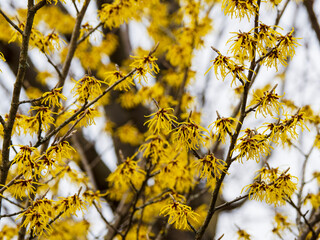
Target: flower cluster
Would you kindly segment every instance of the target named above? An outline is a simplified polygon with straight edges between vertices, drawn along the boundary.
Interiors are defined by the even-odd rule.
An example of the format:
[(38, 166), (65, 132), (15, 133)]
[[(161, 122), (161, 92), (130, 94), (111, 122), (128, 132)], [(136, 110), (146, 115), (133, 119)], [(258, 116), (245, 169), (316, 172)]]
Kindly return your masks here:
[(180, 229), (190, 229), (190, 225), (189, 227), (188, 222), (190, 220), (197, 221), (198, 214), (193, 211), (189, 206), (182, 204), (176, 201), (172, 201), (172, 202), (161, 209), (160, 214), (164, 216), (169, 216), (168, 223), (170, 224), (174, 224), (175, 228)]
[(81, 103), (86, 103), (86, 102), (95, 98), (102, 94), (101, 85), (102, 81), (96, 79), (95, 77), (86, 75), (86, 76), (77, 81), (73, 89), (72, 88), (72, 92), (75, 92), (75, 97), (77, 97), (77, 101)]
[(114, 28), (118, 27), (125, 22), (126, 22), (135, 15), (138, 8), (139, 1), (129, 0), (117, 0), (112, 3), (107, 3), (102, 5), (102, 9), (98, 11), (98, 12), (101, 22), (103, 22), (105, 27), (112, 28)]
[(245, 158), (248, 160), (252, 159), (258, 162), (260, 161), (260, 157), (262, 156), (266, 156), (270, 154), (270, 148), (272, 148), (269, 144), (269, 143), (268, 139), (266, 135), (257, 133), (256, 130), (245, 129), (245, 135), (240, 138), (240, 143), (237, 144), (234, 150), (239, 152), (239, 155), (236, 157), (240, 160), (239, 161), (243, 162), (243, 158)]
[(266, 129), (265, 132), (269, 131), (270, 138), (275, 144), (286, 143), (292, 139), (297, 139), (298, 136), (296, 127), (297, 129), (298, 125), (300, 127), (302, 131), (306, 128), (309, 130), (307, 126), (305, 125), (304, 121), (309, 118), (306, 117), (304, 112), (299, 111), (295, 114), (290, 116), (289, 115), (285, 115), (285, 119), (281, 120), (277, 123), (270, 123), (266, 125)]
[(224, 56), (219, 52), (218, 51), (218, 55), (214, 60), (210, 61), (214, 64), (209, 68), (205, 74), (206, 74), (210, 71), (213, 66), (215, 74), (216, 75), (218, 79), (220, 75), (221, 76), (223, 80), (230, 74), (232, 78), (231, 85), (232, 86), (234, 82), (238, 79), (241, 83), (248, 81), (248, 80), (244, 72), (247, 68), (242, 65), (239, 65), (229, 57)]
[(42, 98), (41, 103), (41, 104), (46, 105), (50, 107), (56, 106), (58, 107), (62, 107), (61, 102), (60, 104), (59, 99), (66, 100), (67, 98), (61, 93), (62, 91), (62, 87), (58, 88), (56, 88), (52, 90), (49, 92), (44, 93), (41, 98)]
[(174, 110), (171, 108), (160, 108), (157, 112), (147, 116), (148, 117), (154, 117), (151, 119), (144, 123), (147, 124), (149, 129), (155, 134), (159, 134), (159, 133), (163, 132), (167, 133), (171, 131), (172, 127), (172, 124), (177, 124), (176, 120), (177, 118), (172, 114)]
[(130, 56), (135, 59), (134, 60), (134, 61), (130, 66), (135, 68), (136, 70), (133, 76), (133, 78), (138, 78), (139, 85), (141, 82), (142, 77), (146, 83), (147, 82), (147, 78), (146, 74), (150, 74), (152, 77), (154, 72), (156, 75), (159, 71), (159, 68), (156, 62), (157, 58), (153, 56), (147, 55), (142, 56), (144, 57)]
[(214, 131), (214, 140), (217, 139), (223, 143), (225, 143), (226, 139), (226, 135), (227, 135), (231, 136), (236, 127), (236, 123), (239, 122), (237, 119), (229, 117), (230, 118), (222, 118), (218, 116), (217, 120), (210, 124), (209, 127), (209, 129), (212, 125), (212, 131)]
[(254, 14), (258, 13), (258, 8), (257, 0), (244, 1), (234, 0), (224, 0), (221, 7), (226, 15), (230, 15), (232, 17), (234, 16), (240, 18), (240, 19), (246, 17), (250, 20), (250, 17), (256, 15)]
[(172, 130), (172, 136), (173, 142), (174, 142), (179, 146), (186, 146), (188, 150), (189, 149), (193, 149), (193, 150), (197, 149), (201, 146), (203, 146), (207, 143), (208, 139), (207, 140), (207, 135), (203, 134), (205, 133), (209, 134), (208, 130), (197, 124), (193, 121), (194, 120), (189, 119), (187, 120), (189, 121), (180, 123), (179, 124), (176, 128)]
[(108, 176), (107, 181), (110, 183), (111, 187), (109, 191), (108, 189), (108, 194), (109, 192), (111, 198), (117, 199), (122, 197), (122, 194), (128, 190), (130, 186), (134, 187), (136, 189), (140, 186), (143, 180), (144, 180), (145, 172), (142, 168), (137, 165), (137, 161), (134, 160), (134, 156), (133, 155), (130, 159), (129, 156), (124, 162), (119, 165), (115, 171)]
[(290, 175), (287, 171), (280, 173), (279, 169), (272, 169), (262, 168), (259, 175), (257, 177), (259, 180), (243, 188), (245, 191), (249, 190), (249, 199), (253, 199), (261, 201), (264, 201), (269, 204), (274, 204), (274, 206), (284, 205), (287, 199), (291, 197), (293, 193), (297, 190), (297, 178)]
[(274, 88), (270, 91), (265, 91), (262, 93), (261, 91), (257, 90), (254, 95), (254, 98), (252, 102), (248, 107), (248, 108), (252, 106), (256, 107), (255, 111), (257, 116), (257, 113), (261, 113), (265, 118), (267, 114), (268, 114), (272, 116), (274, 112), (278, 114), (280, 113), (280, 109), (284, 110), (282, 104), (279, 100), (281, 96), (274, 92)]
[(196, 171), (200, 176), (200, 178), (205, 178), (209, 179), (213, 177), (217, 179), (221, 177), (221, 173), (224, 172), (226, 173), (226, 164), (223, 160), (219, 159), (218, 159), (212, 154), (207, 154), (206, 156), (198, 160), (194, 161), (193, 165), (196, 169)]

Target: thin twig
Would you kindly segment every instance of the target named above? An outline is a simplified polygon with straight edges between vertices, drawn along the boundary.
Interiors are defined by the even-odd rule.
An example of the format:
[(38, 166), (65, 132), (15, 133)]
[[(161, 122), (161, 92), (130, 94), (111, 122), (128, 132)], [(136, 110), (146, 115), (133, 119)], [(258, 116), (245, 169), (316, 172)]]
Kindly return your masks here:
[(53, 62), (47, 54), (45, 52), (45, 55), (47, 59), (47, 60), (53, 67), (56, 71), (60, 79), (62, 76), (62, 74), (60, 70), (57, 65), (53, 63)]
[(0, 215), (0, 220), (2, 218), (15, 216), (20, 214), (26, 211), (27, 210), (23, 210), (21, 211), (9, 214)]
[(84, 41), (94, 32), (100, 27), (104, 24), (101, 22), (96, 26), (96, 27), (91, 30), (79, 40), (78, 41), (77, 43), (78, 45)]
[(314, 230), (309, 222), (306, 218), (307, 211), (305, 214), (302, 214), (301, 209), (297, 206), (295, 204), (289, 196), (287, 202), (293, 207), (295, 208), (300, 215), (304, 220), (309, 229), (312, 233), (312, 236), (316, 236), (316, 234)]
[(215, 211), (220, 210), (231, 205), (231, 204), (239, 201), (243, 199), (246, 199), (249, 195), (250, 194), (246, 194), (246, 195), (238, 197), (233, 200), (220, 205), (214, 208), (216, 209), (214, 209)]
[(111, 224), (109, 222), (104, 216), (102, 212), (99, 208), (95, 202), (93, 202), (94, 207), (95, 207), (103, 221), (105, 222), (108, 227), (112, 229), (118, 234), (121, 236), (124, 235), (119, 231)]
[(16, 29), (22, 36), (23, 32), (12, 20), (11, 22), (11, 20), (0, 8), (0, 13), (12, 27)]
[(3, 196), (2, 198), (7, 201), (16, 206), (22, 209), (26, 208), (25, 207), (17, 203), (16, 203), (9, 199)]

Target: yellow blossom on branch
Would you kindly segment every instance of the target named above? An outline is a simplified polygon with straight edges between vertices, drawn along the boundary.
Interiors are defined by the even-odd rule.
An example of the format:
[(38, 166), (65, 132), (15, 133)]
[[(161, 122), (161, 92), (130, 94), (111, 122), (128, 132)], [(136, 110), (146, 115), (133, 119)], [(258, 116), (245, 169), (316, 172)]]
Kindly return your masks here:
[(225, 15), (229, 15), (232, 17), (234, 16), (240, 18), (248, 17), (247, 18), (249, 22), (251, 16), (253, 16), (258, 12), (258, 8), (259, 8), (256, 0), (243, 1), (235, 0), (223, 0), (221, 8), (224, 10)]
[(148, 55), (144, 55), (143, 57), (135, 56), (131, 56), (134, 60), (132, 64), (129, 65), (132, 67), (137, 68), (141, 67), (145, 68), (147, 72), (149, 72), (157, 74), (159, 71), (160, 70), (156, 62), (158, 60), (156, 57)]
[(280, 113), (280, 110), (283, 110), (283, 104), (278, 100), (283, 96), (279, 96), (276, 92), (275, 94), (275, 89), (270, 90), (272, 91), (266, 91), (262, 93), (261, 91), (257, 90), (254, 94), (254, 98), (252, 102), (248, 107), (249, 108), (253, 106), (257, 108), (255, 109), (256, 113), (255, 116), (257, 113), (261, 113), (265, 118), (267, 114), (268, 114), (272, 116), (274, 112), (278, 114)]
[(99, 190), (94, 192), (92, 190), (89, 190), (85, 191), (82, 195), (83, 199), (91, 205), (94, 201), (95, 202), (97, 203), (99, 207), (101, 207), (101, 203), (100, 198), (104, 197), (107, 193), (101, 194)]
[(81, 103), (84, 103), (90, 100), (92, 100), (102, 94), (101, 84), (104, 81), (98, 80), (94, 77), (86, 75), (84, 77), (77, 81), (75, 81), (76, 83), (74, 87), (71, 91), (76, 93), (75, 94), (74, 96), (77, 96), (77, 101)]
[(291, 57), (295, 54), (295, 48), (300, 45), (297, 41), (298, 38), (293, 37), (294, 28), (292, 28), (292, 31), (288, 33), (284, 36), (279, 36), (278, 39), (279, 43), (278, 45), (278, 49), (284, 56)]
[(34, 117), (38, 122), (38, 124), (41, 124), (41, 127), (42, 131), (45, 131), (49, 129), (50, 125), (55, 125), (55, 121), (53, 117), (52, 118), (52, 114), (54, 114), (49, 107), (41, 106), (31, 106), (30, 111), (36, 111), (36, 113)]
[(251, 240), (251, 235), (246, 232), (245, 230), (241, 229), (240, 228), (237, 232), (238, 238), (236, 239), (241, 240)]
[(223, 143), (225, 143), (226, 139), (226, 135), (227, 135), (231, 136), (236, 127), (236, 125), (239, 121), (237, 119), (229, 117), (230, 118), (222, 118), (218, 116), (217, 120), (209, 125), (209, 129), (212, 125), (212, 130), (210, 131), (214, 131), (214, 140), (218, 139), (220, 141)]
[(293, 224), (289, 221), (288, 220), (288, 216), (286, 216), (277, 212), (274, 218), (276, 225), (277, 232), (283, 231), (287, 229), (290, 230), (291, 230), (291, 226), (293, 226)]
[(126, 22), (135, 15), (138, 8), (139, 1), (125, 0), (117, 0), (112, 3), (108, 3), (102, 4), (102, 9), (98, 11), (98, 12), (101, 22), (103, 22), (105, 27), (107, 27), (110, 29), (118, 27), (125, 22)]
[(197, 149), (201, 146), (203, 146), (207, 143), (208, 139), (207, 135), (205, 135), (205, 133), (209, 134), (208, 130), (197, 124), (192, 120), (190, 119), (186, 122), (179, 123), (179, 124), (176, 128), (172, 130), (172, 141), (177, 144), (177, 146), (183, 147), (187, 147), (187, 149)]
[(43, 99), (41, 101), (42, 104), (47, 105), (50, 107), (55, 106), (62, 107), (60, 101), (59, 103), (59, 99), (66, 100), (67, 98), (61, 93), (62, 91), (62, 87), (58, 88), (56, 88), (49, 92), (44, 93), (42, 96)]
[(46, 153), (47, 158), (54, 159), (59, 162), (64, 158), (71, 159), (73, 154), (77, 151), (70, 145), (68, 141), (65, 140), (58, 143), (59, 144), (55, 144), (51, 145), (47, 150)]
[(276, 144), (282, 143), (283, 144), (287, 142), (288, 140), (293, 139), (297, 139), (298, 135), (297, 130), (296, 128), (299, 126), (303, 132), (306, 127), (308, 131), (310, 129), (305, 125), (304, 121), (309, 118), (306, 117), (304, 112), (299, 111), (295, 114), (290, 116), (286, 115), (284, 120), (280, 120), (280, 122), (278, 123), (270, 123), (266, 125), (266, 129), (264, 133), (268, 131), (269, 131), (270, 139)]
[(39, 183), (33, 181), (33, 179), (26, 179), (28, 180), (22, 179), (18, 179), (14, 181), (14, 182), (8, 189), (8, 190), (13, 196), (14, 197), (19, 198), (21, 201), (23, 197), (30, 196), (36, 193), (36, 189), (35, 186), (32, 185), (37, 184), (39, 185)]
[(118, 128), (115, 133), (115, 134), (123, 143), (127, 143), (133, 146), (136, 146), (142, 143), (144, 138), (142, 133), (140, 133), (139, 129), (129, 123), (128, 123), (118, 127)]
[(169, 216), (168, 223), (170, 224), (174, 224), (174, 227), (178, 229), (185, 229), (189, 230), (191, 226), (189, 226), (187, 221), (192, 220), (197, 222), (197, 219), (199, 215), (192, 210), (191, 207), (188, 206), (175, 201), (172, 201), (172, 203), (168, 204), (161, 209), (160, 214), (161, 215), (165, 216)]
[(26, 177), (30, 177), (39, 173), (38, 171), (39, 166), (36, 162), (36, 160), (39, 155), (37, 151), (37, 148), (26, 146), (20, 145), (20, 150), (15, 156), (11, 164), (17, 164), (17, 170), (19, 174), (21, 173)]
[(309, 202), (310, 202), (314, 210), (315, 209), (319, 209), (320, 205), (320, 196), (319, 192), (318, 194), (314, 194), (310, 193), (305, 197), (304, 204), (305, 204)]
[(84, 201), (76, 194), (72, 195), (74, 196), (65, 197), (67, 198), (60, 197), (60, 199), (57, 203), (56, 201), (56, 208), (58, 213), (63, 213), (63, 216), (68, 216), (73, 215), (77, 216), (76, 213), (76, 212), (80, 210), (83, 212), (83, 210), (86, 210), (85, 201)]
[(210, 71), (212, 67), (214, 67), (214, 71), (217, 78), (218, 80), (221, 75), (223, 82), (227, 76), (231, 75), (232, 78), (231, 83), (231, 87), (235, 82), (237, 78), (243, 85), (243, 83), (248, 81), (248, 80), (244, 71), (248, 69), (242, 65), (237, 64), (232, 60), (228, 57), (221, 55), (221, 53), (217, 50), (213, 48), (218, 54), (218, 55), (214, 60), (210, 61), (214, 64), (206, 71), (205, 75)]
[(253, 34), (249, 32), (244, 32), (236, 33), (238, 32), (233, 32), (234, 36), (227, 41), (227, 43), (232, 42), (233, 42), (230, 47), (228, 52), (232, 53), (232, 54), (239, 62), (243, 64), (245, 60), (252, 61), (253, 57), (255, 56), (253, 51), (256, 47), (257, 43), (257, 40)]
[(165, 134), (171, 131), (172, 127), (172, 124), (177, 124), (176, 120), (174, 120), (178, 118), (177, 117), (173, 115), (174, 109), (170, 108), (160, 108), (157, 112), (147, 116), (145, 117), (153, 117), (153, 118), (145, 122), (145, 126), (147, 124), (148, 127), (154, 134), (165, 133)]
[(108, 176), (107, 180), (110, 184), (112, 186), (108, 192), (109, 193), (111, 198), (112, 198), (116, 197), (118, 193), (122, 194), (124, 193), (130, 188), (131, 184), (137, 189), (141, 185), (143, 180), (145, 176), (145, 172), (142, 168), (138, 166), (137, 161), (134, 160), (135, 155), (134, 154), (131, 158), (127, 157), (127, 158), (124, 162), (119, 165), (115, 171)]
[(217, 158), (212, 154), (207, 154), (206, 156), (200, 159), (193, 162), (193, 167), (197, 168), (196, 169), (197, 174), (200, 175), (200, 178), (208, 178), (206, 179), (212, 178), (212, 177), (217, 179), (220, 178), (222, 173), (227, 173), (226, 169), (226, 165), (225, 161), (222, 160)]
[(287, 61), (286, 63), (287, 57), (288, 56), (284, 55), (281, 51), (279, 51), (277, 47), (275, 47), (263, 58), (262, 63), (263, 64), (267, 66), (269, 68), (275, 67), (278, 72), (278, 64), (281, 63), (285, 68), (287, 65)]
[(161, 161), (165, 162), (167, 160), (169, 152), (168, 151), (169, 142), (162, 136), (160, 135), (150, 135), (145, 141), (145, 143), (140, 146), (139, 151), (143, 153), (143, 157), (151, 159), (152, 163), (155, 164)]
[(257, 133), (256, 132), (255, 130), (246, 129), (245, 131), (245, 135), (239, 139), (240, 143), (236, 145), (234, 151), (239, 151), (239, 155), (237, 157), (241, 163), (245, 157), (248, 160), (252, 159), (258, 162), (260, 161), (260, 157), (262, 156), (266, 156), (270, 154), (270, 148), (272, 148), (269, 144), (269, 142), (266, 135)]
[(284, 205), (289, 197), (290, 198), (297, 189), (297, 178), (291, 175), (286, 171), (282, 173), (279, 173), (274, 181), (270, 182), (266, 179), (262, 179), (251, 184), (242, 189), (246, 191), (249, 190), (249, 199), (253, 199), (261, 201), (264, 201), (269, 204), (274, 204), (274, 206)]
[[(109, 87), (111, 86), (118, 81), (125, 77), (125, 73), (124, 75), (120, 70), (116, 70), (112, 71), (105, 72), (106, 76), (104, 80), (108, 85)], [(130, 86), (134, 86), (134, 83), (132, 77), (128, 76), (130, 77), (128, 77), (120, 83), (114, 87), (115, 90), (126, 91), (127, 91), (132, 87)]]
[(95, 118), (101, 116), (100, 112), (95, 108), (87, 108), (87, 109), (81, 112), (77, 117), (77, 119), (81, 119), (78, 125), (78, 127), (82, 127), (82, 126), (86, 127), (97, 123), (95, 123)]
[[(279, 27), (277, 26), (269, 26), (260, 22), (258, 28), (257, 26), (258, 31), (256, 36), (256, 40), (260, 43), (256, 46), (260, 53), (266, 53), (266, 48), (271, 48), (276, 46), (277, 42), (277, 36), (281, 36), (282, 35), (278, 32), (274, 30), (274, 27)], [(254, 32), (255, 28), (250, 31), (253, 32)]]

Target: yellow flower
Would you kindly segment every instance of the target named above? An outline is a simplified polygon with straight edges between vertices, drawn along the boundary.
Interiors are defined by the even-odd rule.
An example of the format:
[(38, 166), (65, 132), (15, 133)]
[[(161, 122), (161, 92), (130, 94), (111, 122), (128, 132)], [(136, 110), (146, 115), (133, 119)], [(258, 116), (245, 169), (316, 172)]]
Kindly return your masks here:
[(128, 92), (123, 93), (118, 97), (117, 101), (120, 102), (121, 106), (122, 107), (126, 109), (131, 109), (136, 107), (140, 104), (142, 99), (137, 94), (132, 91), (128, 91)]
[(47, 105), (50, 107), (55, 106), (62, 107), (60, 103), (59, 102), (59, 98), (63, 100), (64, 100), (68, 99), (63, 95), (61, 94), (62, 90), (62, 87), (58, 88), (56, 88), (51, 91), (52, 92), (47, 92), (42, 95), (43, 100), (42, 98), (41, 102), (42, 104)]
[(279, 114), (281, 108), (283, 111), (283, 104), (279, 102), (280, 96), (276, 93), (274, 93), (275, 89), (274, 89), (270, 92), (271, 91), (266, 91), (262, 93), (260, 91), (256, 91), (254, 94), (254, 98), (252, 102), (248, 107), (249, 108), (253, 106), (256, 106), (256, 112), (255, 117), (257, 113), (261, 113), (265, 118), (267, 114), (269, 114), (273, 117), (273, 112), (275, 112)]
[(235, 17), (239, 17), (240, 19), (246, 17), (248, 18), (248, 21), (250, 21), (250, 17), (254, 15), (258, 12), (258, 8), (257, 1), (255, 0), (246, 1), (232, 0), (223, 0), (221, 8), (224, 9), (224, 14), (229, 15), (232, 17), (235, 16)]
[(17, 170), (19, 174), (21, 173), (26, 177), (31, 177), (39, 174), (39, 164), (36, 163), (36, 160), (39, 155), (37, 151), (37, 148), (26, 146), (20, 145), (20, 150), (15, 156), (12, 162), (12, 165), (17, 163)]
[(36, 113), (33, 119), (38, 121), (38, 125), (40, 122), (42, 131), (47, 131), (50, 127), (51, 125), (55, 125), (55, 121), (51, 114), (56, 114), (52, 112), (49, 107), (41, 106), (31, 106), (30, 111), (36, 111)]
[(127, 22), (132, 16), (136, 15), (137, 8), (136, 5), (137, 5), (136, 1), (128, 0), (117, 0), (112, 3), (106, 3), (102, 5), (102, 9), (98, 11), (98, 14), (100, 18), (101, 22), (103, 22), (105, 27), (107, 27), (110, 29), (117, 27), (118, 27), (125, 22)]
[[(258, 28), (257, 26), (258, 32), (256, 37), (259, 43), (260, 44), (256, 44), (261, 56), (261, 53), (266, 53), (266, 48), (271, 48), (276, 46), (277, 42), (277, 36), (281, 36), (281, 34), (273, 29), (273, 27), (279, 27), (277, 26), (269, 26), (260, 22)], [(255, 29), (250, 30), (253, 32)]]
[(239, 33), (233, 32), (235, 35), (226, 42), (228, 43), (232, 41), (233, 41), (228, 51), (232, 53), (235, 58), (241, 63), (243, 64), (245, 60), (252, 61), (252, 60), (254, 56), (254, 51), (252, 51), (256, 48), (257, 42), (257, 40), (252, 33), (248, 32), (241, 32)]
[(290, 229), (290, 228), (293, 224), (287, 220), (288, 218), (288, 216), (285, 216), (281, 214), (278, 212), (277, 212), (274, 218), (276, 225), (276, 227), (278, 230), (279, 231), (287, 229), (291, 230)]
[(262, 134), (256, 133), (255, 134), (255, 130), (246, 129), (245, 131), (245, 135), (238, 140), (242, 141), (238, 144), (237, 144), (234, 150), (234, 151), (238, 151), (240, 152), (238, 156), (237, 157), (241, 163), (242, 161), (243, 163), (243, 158), (256, 160), (257, 164), (260, 160), (261, 155), (262, 156), (266, 156), (270, 154), (270, 148), (273, 148), (269, 145), (268, 141), (267, 136)]
[(318, 194), (313, 194), (309, 193), (305, 198), (304, 203), (305, 205), (308, 202), (310, 202), (312, 206), (314, 209), (318, 209), (320, 206), (320, 196), (319, 192)]
[(274, 181), (270, 182), (266, 179), (261, 179), (261, 181), (253, 183), (243, 188), (242, 191), (250, 189), (249, 194), (249, 199), (256, 199), (254, 200), (264, 201), (269, 204), (274, 204), (275, 207), (286, 204), (286, 198), (290, 198), (297, 189), (297, 183), (292, 180), (297, 178), (285, 172), (284, 172), (279, 175), (279, 173), (277, 177)]
[(267, 129), (264, 132), (264, 133), (269, 130), (270, 139), (276, 144), (282, 143), (282, 144), (286, 143), (291, 140), (290, 139), (290, 138), (295, 139), (297, 139), (298, 135), (296, 131), (297, 126), (298, 127), (299, 125), (302, 131), (306, 128), (309, 130), (307, 126), (306, 126), (304, 122), (307, 118), (304, 113), (305, 112), (300, 112), (300, 111), (295, 114), (290, 116), (286, 115), (284, 120), (280, 120), (280, 123), (271, 123), (266, 125)]
[(174, 111), (174, 109), (170, 108), (160, 108), (157, 112), (147, 116), (145, 117), (154, 117), (144, 123), (148, 125), (149, 130), (156, 134), (162, 133), (162, 132), (166, 134), (171, 131), (172, 127), (172, 124), (176, 124), (178, 123), (174, 120), (178, 118), (172, 114)]
[(95, 118), (101, 116), (100, 112), (95, 108), (87, 108), (87, 109), (80, 113), (77, 117), (77, 119), (83, 118), (79, 121), (78, 127), (83, 127), (81, 126), (87, 127), (91, 125), (96, 124), (95, 122)]
[(314, 142), (314, 146), (319, 149), (320, 149), (320, 134), (318, 133), (315, 138)]
[(141, 67), (147, 69), (146, 71), (150, 73), (152, 73), (152, 72), (156, 74), (158, 73), (160, 69), (159, 68), (156, 62), (158, 60), (156, 57), (148, 55), (144, 55), (143, 57), (133, 56), (129, 56), (133, 58), (134, 58), (134, 62), (131, 64), (129, 65), (132, 67), (137, 68)]
[(74, 87), (71, 91), (76, 93), (75, 94), (74, 96), (77, 96), (77, 101), (81, 103), (84, 103), (90, 100), (92, 100), (102, 94), (101, 83), (103, 82), (95, 78), (87, 75), (77, 81), (75, 81), (76, 83)]
[(39, 185), (39, 183), (34, 182), (33, 179), (27, 179), (29, 180), (22, 179), (18, 179), (14, 181), (14, 182), (8, 189), (8, 191), (14, 196), (12, 197), (18, 197), (21, 201), (22, 199), (22, 198), (27, 196), (31, 197), (31, 195), (36, 194), (36, 190), (35, 186), (32, 185), (37, 184)]
[(174, 224), (174, 227), (178, 229), (185, 229), (190, 230), (188, 223), (189, 220), (196, 221), (197, 223), (197, 217), (198, 219), (199, 215), (191, 209), (192, 208), (188, 206), (175, 201), (172, 201), (172, 203), (168, 204), (161, 209), (160, 214), (161, 215), (165, 216), (169, 216), (168, 223), (170, 224)]
[(163, 137), (160, 135), (150, 135), (145, 141), (147, 142), (143, 144), (139, 147), (139, 152), (143, 152), (143, 157), (151, 159), (153, 164), (155, 164), (160, 161), (166, 161), (168, 157), (168, 148), (169, 144), (167, 140)]
[(176, 128), (172, 130), (172, 141), (181, 147), (186, 147), (189, 149), (197, 149), (201, 146), (204, 146), (206, 143), (208, 138), (207, 137), (204, 133), (210, 134), (209, 133), (206, 129), (201, 126), (196, 124), (195, 122), (190, 119), (189, 118), (188, 122), (179, 123), (179, 124)]
[(18, 237), (18, 231), (20, 230), (16, 227), (10, 226), (5, 224), (2, 228), (0, 234), (0, 239), (14, 239), (17, 235)]
[(200, 159), (193, 162), (192, 166), (196, 168), (196, 171), (199, 176), (200, 173), (200, 178), (208, 178), (208, 179), (213, 177), (217, 179), (221, 177), (222, 172), (227, 173), (226, 170), (226, 163), (222, 160), (217, 158), (212, 154), (207, 154), (206, 156)]
[(177, 66), (186, 67), (191, 65), (192, 54), (192, 50), (194, 50), (190, 47), (192, 46), (186, 45), (173, 44), (168, 47), (168, 51), (166, 57), (169, 62), (174, 66)]
[(71, 158), (73, 153), (71, 152), (76, 152), (74, 148), (65, 140), (60, 142), (58, 143), (60, 144), (55, 144), (49, 147), (47, 151), (46, 150), (46, 154), (51, 154), (48, 156), (52, 157), (52, 154), (56, 154), (56, 158), (57, 157), (60, 159), (64, 157), (67, 158)]
[(226, 135), (227, 135), (231, 136), (236, 127), (237, 122), (239, 122), (237, 119), (229, 117), (230, 118), (222, 118), (218, 116), (217, 120), (209, 125), (209, 129), (212, 125), (212, 130), (210, 131), (215, 131), (214, 134), (214, 140), (217, 139), (223, 143), (225, 143)]
[(115, 171), (108, 176), (107, 180), (110, 184), (112, 189), (108, 190), (108, 194), (109, 193), (111, 198), (117, 198), (117, 194), (122, 194), (126, 192), (132, 184), (136, 189), (138, 189), (142, 183), (144, 179), (145, 175), (145, 171), (144, 171), (137, 165), (137, 161), (136, 161), (132, 159), (136, 156), (134, 154), (131, 158), (127, 157), (127, 158), (123, 163), (119, 165)]
[(238, 65), (232, 60), (228, 57), (224, 56), (219, 53), (218, 54), (218, 55), (214, 60), (210, 61), (214, 64), (209, 68), (205, 74), (206, 74), (210, 71), (212, 67), (214, 67), (214, 71), (217, 78), (218, 80), (221, 75), (223, 82), (227, 76), (227, 75), (231, 74), (233, 79), (232, 78), (231, 84), (232, 86), (235, 81), (238, 78), (244, 82), (248, 80), (246, 76), (243, 71), (247, 68), (240, 65)]
[(41, 35), (43, 34), (38, 34), (38, 37), (35, 39), (34, 44), (37, 48), (38, 47), (41, 52), (48, 54), (55, 51), (56, 48), (56, 50), (60, 49), (60, 39), (57, 33), (51, 33), (46, 36)]
[[(125, 74), (124, 74), (118, 70), (114, 70), (116, 71), (110, 71), (105, 73), (106, 75), (105, 80), (109, 87), (124, 77), (125, 77)], [(134, 83), (132, 77), (128, 77), (120, 83), (114, 87), (115, 90), (126, 91), (127, 91), (132, 87), (130, 86), (134, 86)]]
[(99, 190), (95, 192), (92, 191), (92, 190), (89, 190), (85, 191), (82, 195), (83, 199), (91, 205), (92, 205), (93, 202), (97, 202), (98, 206), (101, 207), (101, 205), (100, 198), (104, 197), (107, 193), (101, 194)]
[(245, 230), (241, 229), (240, 228), (237, 232), (238, 238), (236, 239), (241, 240), (251, 240), (251, 238), (250, 234), (248, 234)]
[(47, 213), (42, 211), (38, 211), (37, 207), (32, 206), (23, 213), (17, 218), (25, 217), (25, 219), (22, 224), (21, 227), (28, 227), (27, 233), (33, 232), (33, 234), (40, 237), (44, 234), (49, 234), (52, 230), (50, 226), (48, 224), (50, 219)]
[(295, 53), (295, 47), (299, 46), (300, 45), (297, 41), (298, 38), (294, 38), (293, 36), (294, 28), (291, 29), (293, 30), (284, 36), (279, 36), (278, 39), (279, 43), (278, 45), (278, 49), (284, 56), (289, 57), (289, 56), (292, 57)]
[(274, 47), (262, 61), (262, 64), (266, 65), (269, 68), (275, 67), (278, 72), (278, 64), (280, 63), (284, 66), (286, 67), (287, 65), (286, 58), (287, 60), (287, 55), (286, 55), (282, 52), (276, 47), (275, 48)]
[(144, 138), (142, 133), (140, 133), (138, 128), (137, 128), (131, 124), (127, 123), (117, 128), (116, 132), (115, 133), (116, 136), (119, 137), (120, 141), (124, 143), (127, 143), (133, 146), (136, 146), (142, 143)]
[(56, 201), (57, 210), (55, 210), (59, 213), (64, 213), (61, 215), (65, 216), (69, 216), (73, 215), (77, 216), (76, 213), (79, 209), (80, 210), (83, 212), (83, 210), (86, 210), (85, 202), (76, 194), (72, 195), (74, 196), (70, 196), (65, 198), (60, 197), (60, 199), (57, 203)]

